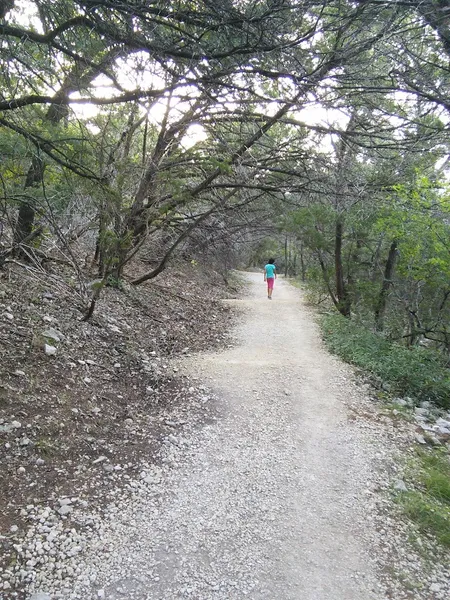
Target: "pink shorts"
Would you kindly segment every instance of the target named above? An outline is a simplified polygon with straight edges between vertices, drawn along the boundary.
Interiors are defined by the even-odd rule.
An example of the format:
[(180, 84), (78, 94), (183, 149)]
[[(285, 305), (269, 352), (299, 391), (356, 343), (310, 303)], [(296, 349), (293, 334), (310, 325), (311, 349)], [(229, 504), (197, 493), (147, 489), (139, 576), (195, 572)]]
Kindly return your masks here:
[(267, 278), (267, 286), (269, 290), (272, 290), (274, 287), (274, 282), (275, 278)]

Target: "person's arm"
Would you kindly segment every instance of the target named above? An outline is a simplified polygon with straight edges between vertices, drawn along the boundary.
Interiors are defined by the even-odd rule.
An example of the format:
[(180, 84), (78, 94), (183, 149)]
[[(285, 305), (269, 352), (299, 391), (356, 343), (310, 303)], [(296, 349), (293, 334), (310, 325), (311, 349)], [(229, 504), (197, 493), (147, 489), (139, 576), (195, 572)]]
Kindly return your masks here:
[(266, 270), (264, 267), (264, 282), (266, 282), (266, 278), (267, 278), (266, 274)]
[(276, 267), (274, 267), (274, 276), (276, 280), (277, 278)]

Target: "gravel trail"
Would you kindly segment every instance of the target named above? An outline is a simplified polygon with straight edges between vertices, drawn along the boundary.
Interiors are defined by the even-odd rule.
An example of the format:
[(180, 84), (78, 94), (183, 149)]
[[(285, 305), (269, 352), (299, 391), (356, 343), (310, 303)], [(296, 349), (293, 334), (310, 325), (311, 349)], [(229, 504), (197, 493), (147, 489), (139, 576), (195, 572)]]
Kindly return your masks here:
[(278, 278), (272, 302), (265, 297), (262, 275), (247, 274), (251, 289), (246, 299), (233, 301), (244, 310), (234, 347), (222, 352), (187, 359), (182, 368), (210, 387), (221, 404), (222, 417), (168, 445), (162, 470), (149, 468), (148, 482), (153, 483), (113, 510), (98, 542), (93, 541), (81, 565), (84, 575), (64, 598), (148, 599), (239, 600), (381, 600), (386, 597), (376, 573), (373, 541), (377, 538), (367, 494), (377, 459), (377, 444), (370, 433), (349, 418), (348, 399), (355, 391), (342, 364), (323, 349), (312, 317), (302, 303), (300, 292)]

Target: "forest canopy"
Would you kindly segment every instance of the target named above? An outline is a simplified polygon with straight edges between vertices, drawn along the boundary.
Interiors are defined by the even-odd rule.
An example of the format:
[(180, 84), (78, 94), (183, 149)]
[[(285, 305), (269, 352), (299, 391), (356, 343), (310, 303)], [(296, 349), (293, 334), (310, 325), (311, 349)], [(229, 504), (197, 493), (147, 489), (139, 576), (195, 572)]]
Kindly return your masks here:
[[(74, 244), (83, 245), (100, 281), (95, 293), (126, 278), (137, 285), (160, 274), (174, 254), (182, 250), (189, 256), (207, 255), (224, 269), (256, 265), (273, 253), (287, 274), (299, 274), (346, 317), (357, 315), (378, 332), (410, 345), (425, 343), (449, 352), (449, 206), (448, 172), (450, 16), (446, 2), (433, 0), (367, 1), (288, 0), (98, 1), (3, 0), (0, 4), (0, 110), (1, 192), (0, 267), (18, 259), (36, 265), (45, 260), (65, 260), (80, 283), (93, 277), (82, 269)], [(149, 269), (135, 278), (126, 270), (135, 257), (146, 258)]]

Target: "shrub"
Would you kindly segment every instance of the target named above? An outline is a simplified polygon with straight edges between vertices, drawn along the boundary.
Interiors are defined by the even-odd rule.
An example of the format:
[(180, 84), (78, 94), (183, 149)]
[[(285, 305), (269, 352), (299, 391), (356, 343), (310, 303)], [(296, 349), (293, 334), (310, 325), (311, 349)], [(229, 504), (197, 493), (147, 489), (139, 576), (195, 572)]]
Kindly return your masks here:
[(450, 547), (450, 462), (445, 450), (441, 449), (424, 450), (419, 448), (409, 467), (409, 477), (414, 483), (414, 489), (397, 494), (397, 500), (406, 515), (415, 522), (421, 532), (432, 536), (445, 546)]
[(403, 493), (402, 492), (400, 502), (407, 517), (416, 523), (420, 531), (427, 534), (432, 535), (444, 546), (450, 547), (450, 511), (446, 507), (439, 503), (434, 499), (416, 491), (411, 492)]
[(412, 397), (416, 403), (423, 401), (431, 401), (442, 408), (450, 408), (450, 372), (441, 356), (432, 350), (418, 347), (408, 348), (389, 341), (380, 335), (369, 330), (337, 314), (330, 314), (322, 318), (323, 337), (329, 349), (346, 361), (357, 366), (379, 378), (390, 386), (390, 391), (395, 395)]

